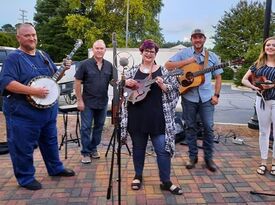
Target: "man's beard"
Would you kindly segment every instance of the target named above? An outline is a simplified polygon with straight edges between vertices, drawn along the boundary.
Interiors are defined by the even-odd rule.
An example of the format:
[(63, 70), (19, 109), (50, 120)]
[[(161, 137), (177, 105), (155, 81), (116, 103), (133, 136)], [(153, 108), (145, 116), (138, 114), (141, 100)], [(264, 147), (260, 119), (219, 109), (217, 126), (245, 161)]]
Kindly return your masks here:
[(199, 44), (198, 46), (198, 44), (194, 44), (194, 46), (195, 50), (200, 51), (204, 50), (203, 49), (203, 44)]
[(36, 44), (32, 45), (24, 45), (20, 47), (22, 47), (27, 51), (32, 51), (36, 49)]

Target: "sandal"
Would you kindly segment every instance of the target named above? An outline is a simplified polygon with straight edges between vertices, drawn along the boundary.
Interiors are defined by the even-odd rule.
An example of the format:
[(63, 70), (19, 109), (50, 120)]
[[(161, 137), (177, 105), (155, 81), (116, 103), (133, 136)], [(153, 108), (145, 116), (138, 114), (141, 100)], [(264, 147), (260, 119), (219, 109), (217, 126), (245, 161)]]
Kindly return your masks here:
[(160, 189), (166, 191), (170, 191), (172, 194), (177, 195), (181, 195), (183, 194), (183, 190), (179, 187), (178, 188), (175, 184), (174, 186), (170, 181), (170, 183), (166, 183), (160, 184)]
[[(257, 170), (257, 173), (260, 175), (265, 175), (265, 174), (267, 170), (267, 169), (266, 165), (260, 165)], [(274, 167), (274, 171), (273, 169), (275, 175), (275, 165)]]
[(141, 188), (142, 178), (141, 176), (135, 176), (131, 184), (132, 191), (133, 190), (139, 190)]
[(275, 176), (275, 164), (272, 164), (270, 174), (274, 176)]

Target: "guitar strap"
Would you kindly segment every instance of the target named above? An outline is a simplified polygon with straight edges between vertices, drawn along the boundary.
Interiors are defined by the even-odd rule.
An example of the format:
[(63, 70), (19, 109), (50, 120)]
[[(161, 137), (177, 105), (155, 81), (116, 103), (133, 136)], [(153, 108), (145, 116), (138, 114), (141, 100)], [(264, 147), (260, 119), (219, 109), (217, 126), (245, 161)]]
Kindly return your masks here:
[(209, 54), (208, 50), (205, 49), (205, 53), (204, 62), (204, 69), (208, 67)]
[(152, 69), (151, 67), (150, 72), (148, 76), (148, 79), (152, 79)]

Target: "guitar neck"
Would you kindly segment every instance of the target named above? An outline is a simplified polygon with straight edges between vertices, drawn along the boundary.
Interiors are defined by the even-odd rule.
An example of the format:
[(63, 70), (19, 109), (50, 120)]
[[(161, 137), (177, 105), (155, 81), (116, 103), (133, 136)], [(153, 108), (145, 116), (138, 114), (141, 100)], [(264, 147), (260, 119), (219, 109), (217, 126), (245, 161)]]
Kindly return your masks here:
[(217, 70), (221, 68), (227, 67), (228, 66), (232, 64), (229, 62), (227, 62), (225, 63), (214, 66), (209, 67), (195, 72), (193, 74), (194, 77), (205, 74), (206, 73), (211, 72)]

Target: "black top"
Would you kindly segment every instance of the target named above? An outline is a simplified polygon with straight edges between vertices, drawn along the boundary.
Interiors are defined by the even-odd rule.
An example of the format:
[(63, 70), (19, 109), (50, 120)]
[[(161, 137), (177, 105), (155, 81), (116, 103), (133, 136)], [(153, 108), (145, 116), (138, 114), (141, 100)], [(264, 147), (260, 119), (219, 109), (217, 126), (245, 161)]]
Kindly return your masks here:
[[(152, 134), (165, 134), (165, 122), (163, 110), (162, 99), (162, 91), (156, 83), (151, 84), (151, 90), (147, 93), (146, 98), (134, 104), (128, 101), (128, 132), (140, 132)], [(146, 78), (149, 74), (145, 74), (138, 70), (134, 78), (135, 79), (142, 79)], [(157, 76), (162, 76), (160, 68), (152, 74), (152, 78), (155, 78)]]
[(94, 109), (102, 109), (107, 105), (108, 101), (108, 88), (109, 84), (112, 79), (113, 66), (112, 65), (109, 61), (103, 59), (103, 64), (101, 70), (99, 70), (99, 69), (96, 62), (94, 58), (90, 58), (85, 60), (81, 62), (79, 67), (75, 74), (75, 78), (79, 80), (82, 80), (83, 84), (83, 94), (82, 92), (83, 99), (85, 106), (87, 106)]

